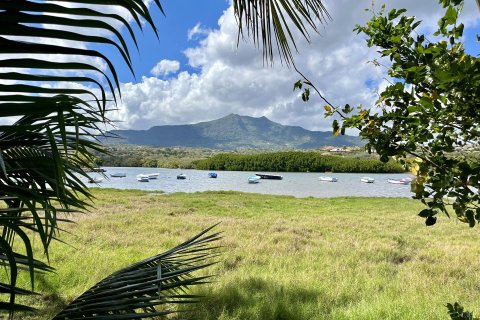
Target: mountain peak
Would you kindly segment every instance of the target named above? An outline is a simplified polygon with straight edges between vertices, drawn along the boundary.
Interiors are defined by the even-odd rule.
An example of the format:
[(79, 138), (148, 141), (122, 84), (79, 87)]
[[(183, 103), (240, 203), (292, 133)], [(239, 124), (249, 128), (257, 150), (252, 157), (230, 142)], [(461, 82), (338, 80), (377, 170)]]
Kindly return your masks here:
[(333, 136), (331, 132), (312, 131), (296, 126), (287, 126), (271, 121), (266, 116), (257, 117), (243, 116), (232, 113), (219, 119), (188, 125), (155, 126), (147, 130), (116, 130), (112, 132), (126, 138), (123, 142), (134, 144), (167, 147), (179, 146), (190, 147), (200, 147), (231, 150), (244, 149), (276, 150), (283, 149), (305, 149), (318, 148), (326, 145), (337, 146), (361, 145), (360, 137), (346, 136)]

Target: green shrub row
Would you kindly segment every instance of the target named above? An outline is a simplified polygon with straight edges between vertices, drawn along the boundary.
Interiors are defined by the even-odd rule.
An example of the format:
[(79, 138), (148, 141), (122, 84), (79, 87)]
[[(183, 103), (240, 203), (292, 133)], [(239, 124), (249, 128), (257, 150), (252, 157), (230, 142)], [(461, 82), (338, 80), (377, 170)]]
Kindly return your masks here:
[(207, 159), (195, 161), (195, 169), (210, 170), (245, 171), (297, 172), (340, 172), (351, 173), (355, 172), (368, 173), (399, 173), (405, 171), (402, 166), (393, 161), (386, 163), (372, 159), (363, 159), (342, 157), (338, 156), (322, 155), (317, 152), (304, 152), (293, 151), (289, 152), (277, 152), (258, 154), (219, 154)]

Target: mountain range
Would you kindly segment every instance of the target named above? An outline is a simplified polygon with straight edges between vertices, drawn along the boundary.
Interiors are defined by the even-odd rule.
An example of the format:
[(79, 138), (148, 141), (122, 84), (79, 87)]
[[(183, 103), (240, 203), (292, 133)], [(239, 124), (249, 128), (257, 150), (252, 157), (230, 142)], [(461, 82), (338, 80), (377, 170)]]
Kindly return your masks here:
[(122, 143), (163, 147), (172, 147), (176, 146), (187, 147), (197, 147), (228, 150), (251, 149), (273, 150), (290, 149), (310, 149), (325, 146), (345, 146), (362, 145), (361, 139), (357, 136), (344, 135), (334, 136), (331, 131), (327, 132), (321, 131), (310, 131), (298, 126), (289, 126), (280, 124), (263, 117), (258, 118), (231, 114), (220, 119), (193, 124), (181, 125), (169, 125), (155, 126), (147, 130), (112, 130), (111, 133), (120, 137), (104, 139), (103, 143)]

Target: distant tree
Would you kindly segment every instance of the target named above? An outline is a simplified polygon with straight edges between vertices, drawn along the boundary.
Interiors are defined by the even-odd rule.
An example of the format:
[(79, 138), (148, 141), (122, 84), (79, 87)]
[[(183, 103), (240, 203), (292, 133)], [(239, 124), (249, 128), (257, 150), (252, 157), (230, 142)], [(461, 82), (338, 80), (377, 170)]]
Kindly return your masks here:
[(435, 224), (439, 211), (449, 216), (453, 210), (459, 220), (473, 226), (480, 221), (480, 196), (478, 191), (480, 176), (480, 164), (477, 160), (480, 134), (480, 59), (465, 52), (462, 40), (464, 25), (456, 21), (463, 7), (463, 0), (439, 0), (446, 13), (438, 22), (438, 30), (434, 33), (435, 41), (416, 31), (422, 22), (406, 15), (406, 9), (386, 11), (384, 5), (378, 13), (372, 9), (373, 17), (365, 26), (357, 26), (354, 30), (367, 36), (367, 45), (377, 49), (382, 59), (372, 61), (377, 66), (386, 69), (393, 82), (380, 95), (375, 106), (354, 108), (350, 105), (336, 106), (328, 102), (308, 79), (304, 78), (295, 83), (294, 89), (304, 89), (302, 98), (308, 101), (312, 87), (325, 102), (326, 116), (340, 115), (341, 121), (334, 120), (332, 125), (334, 135), (344, 134), (346, 128), (356, 128), (367, 142), (366, 147), (369, 152), (377, 151), (381, 160), (386, 162), (393, 156), (416, 176), (411, 186), (415, 198), (420, 200), (427, 206), (419, 214), (429, 226)]

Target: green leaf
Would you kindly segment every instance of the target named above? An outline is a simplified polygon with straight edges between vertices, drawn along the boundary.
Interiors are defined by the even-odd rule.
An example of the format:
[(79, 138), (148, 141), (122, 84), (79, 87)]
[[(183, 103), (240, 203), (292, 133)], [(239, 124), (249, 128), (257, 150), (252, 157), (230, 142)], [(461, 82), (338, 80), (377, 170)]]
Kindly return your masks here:
[(432, 226), (436, 223), (437, 219), (437, 218), (433, 216), (429, 216), (427, 217), (425, 222), (426, 226)]

